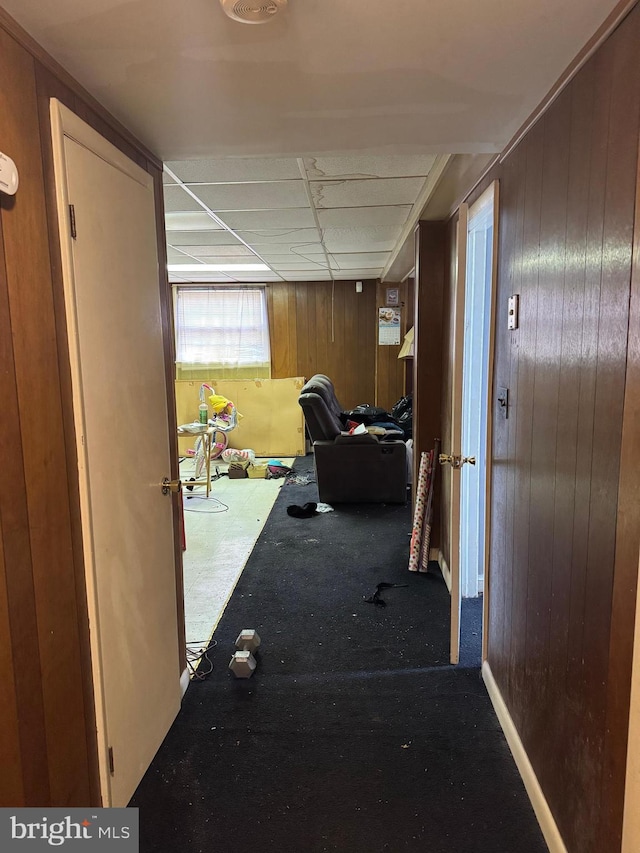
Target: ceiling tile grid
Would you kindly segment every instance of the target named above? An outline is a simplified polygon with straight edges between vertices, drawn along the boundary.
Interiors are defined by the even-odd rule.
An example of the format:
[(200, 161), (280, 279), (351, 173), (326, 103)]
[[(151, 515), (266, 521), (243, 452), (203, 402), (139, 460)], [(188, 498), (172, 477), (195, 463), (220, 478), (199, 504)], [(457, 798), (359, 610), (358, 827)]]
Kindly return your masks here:
[[(173, 280), (188, 278), (194, 281), (214, 280), (221, 275), (226, 280), (247, 281), (260, 279), (317, 280), (351, 278), (355, 275), (380, 278), (414, 209), (437, 157), (431, 155), (314, 157), (267, 160), (246, 158), (173, 162), (166, 164), (165, 203), (169, 265), (192, 263), (202, 266), (202, 271), (170, 271)], [(236, 266), (253, 262), (265, 264), (263, 272), (233, 270)]]

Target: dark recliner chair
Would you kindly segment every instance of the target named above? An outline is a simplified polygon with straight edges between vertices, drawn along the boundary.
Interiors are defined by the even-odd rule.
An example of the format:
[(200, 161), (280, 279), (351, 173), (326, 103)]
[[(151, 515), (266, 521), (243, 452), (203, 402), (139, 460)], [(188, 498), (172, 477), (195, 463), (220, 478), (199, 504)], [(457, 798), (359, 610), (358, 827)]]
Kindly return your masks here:
[(356, 436), (345, 434), (340, 415), (342, 408), (336, 397), (333, 382), (324, 374), (316, 374), (302, 388), (299, 399), (309, 434), (313, 443), (317, 483), (320, 501), (328, 503), (405, 503), (407, 499), (407, 478), (406, 447), (403, 440), (380, 440), (377, 436), (366, 434)]

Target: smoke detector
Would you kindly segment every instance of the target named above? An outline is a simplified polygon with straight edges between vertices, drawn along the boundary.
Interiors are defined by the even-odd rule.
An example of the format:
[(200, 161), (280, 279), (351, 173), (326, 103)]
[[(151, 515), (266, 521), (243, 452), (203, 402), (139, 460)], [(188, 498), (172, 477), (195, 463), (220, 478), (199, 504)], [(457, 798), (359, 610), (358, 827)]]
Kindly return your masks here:
[(286, 7), (288, 0), (220, 0), (221, 5), (223, 10), (227, 16), (236, 21), (249, 24), (261, 24), (269, 21), (276, 16), (276, 14)]

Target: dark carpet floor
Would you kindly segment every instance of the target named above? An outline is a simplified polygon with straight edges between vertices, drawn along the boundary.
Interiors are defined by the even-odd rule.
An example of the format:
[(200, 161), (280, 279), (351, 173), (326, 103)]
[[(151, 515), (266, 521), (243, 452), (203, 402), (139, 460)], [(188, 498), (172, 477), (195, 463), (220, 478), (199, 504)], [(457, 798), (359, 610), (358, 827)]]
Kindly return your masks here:
[[(130, 803), (140, 808), (141, 853), (325, 853), (473, 853), (536, 853), (547, 850), (477, 669), (448, 666), (449, 599), (442, 579), (436, 572), (417, 576), (406, 572), (411, 521), (408, 507), (366, 505), (337, 507), (336, 511), (301, 520), (286, 515), (286, 506), (316, 500), (315, 485), (286, 485), (282, 490), (215, 634), (217, 645), (210, 654), (216, 668), (205, 681), (191, 683), (178, 718)], [(251, 680), (237, 681), (226, 669), (240, 628), (256, 628), (263, 639), (258, 668)], [(386, 608), (364, 602), (380, 581), (408, 584), (382, 592)], [(298, 472), (309, 471), (310, 459), (296, 462)]]

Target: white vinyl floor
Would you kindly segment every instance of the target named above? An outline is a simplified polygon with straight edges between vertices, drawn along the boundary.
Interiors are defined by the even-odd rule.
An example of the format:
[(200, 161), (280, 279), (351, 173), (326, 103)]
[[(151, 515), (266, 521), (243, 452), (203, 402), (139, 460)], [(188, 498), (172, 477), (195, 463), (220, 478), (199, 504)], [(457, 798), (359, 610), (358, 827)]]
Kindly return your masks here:
[[(215, 628), (232, 593), (285, 479), (230, 479), (225, 476), (212, 482), (209, 498), (205, 498), (205, 487), (194, 487), (192, 493), (183, 487), (186, 548), (183, 555), (186, 635), (187, 643), (194, 644), (207, 641)], [(185, 485), (193, 475), (193, 461), (187, 458), (180, 465), (181, 478)], [(227, 465), (212, 460), (212, 475), (217, 465), (220, 472), (226, 471)], [(294, 460), (282, 458), (284, 464), (291, 465)]]

